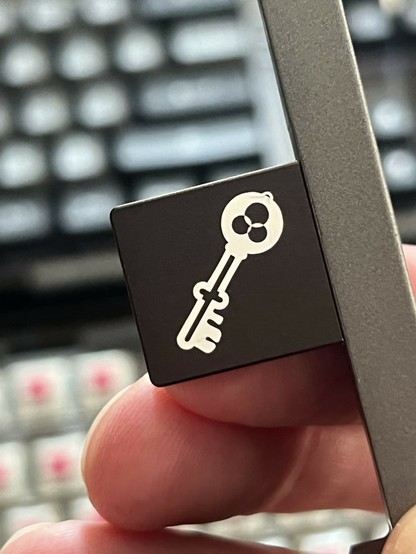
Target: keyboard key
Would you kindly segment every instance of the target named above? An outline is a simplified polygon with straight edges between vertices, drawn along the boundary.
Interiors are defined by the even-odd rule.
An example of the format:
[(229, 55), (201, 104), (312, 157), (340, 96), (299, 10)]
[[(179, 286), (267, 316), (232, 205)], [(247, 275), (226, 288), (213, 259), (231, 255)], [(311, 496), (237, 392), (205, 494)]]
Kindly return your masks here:
[(223, 120), (215, 120), (208, 122), (191, 124), (150, 127), (146, 130), (142, 128), (134, 128), (127, 130), (120, 134), (115, 143), (115, 163), (120, 170), (128, 172), (135, 172), (160, 168), (168, 168), (197, 165), (230, 160), (236, 158), (242, 158), (259, 154), (259, 145), (254, 124), (250, 119), (240, 117)]
[(74, 419), (75, 410), (71, 393), (71, 365), (65, 358), (56, 357), (34, 360), (20, 361), (10, 365), (7, 369), (13, 392), (17, 413), (21, 426), (26, 433), (37, 433), (58, 429)]
[(97, 37), (93, 35), (79, 33), (66, 39), (63, 44), (58, 55), (57, 66), (59, 73), (68, 79), (73, 80), (80, 80), (94, 77), (99, 75), (108, 68), (109, 61), (104, 43)]
[(123, 278), (118, 256), (114, 248), (109, 247), (108, 249), (87, 249), (85, 253), (40, 258), (30, 265), (29, 272), (30, 286), (32, 290), (38, 293), (62, 293), (88, 287), (93, 288), (99, 285), (122, 284)]
[(376, 137), (380, 140), (389, 140), (400, 139), (413, 136), (415, 128), (415, 123), (412, 109), (407, 102), (397, 98), (383, 98), (374, 104), (370, 109), (372, 122)]
[(0, 4), (0, 37), (4, 37), (11, 34), (16, 28), (17, 24), (18, 17), (17, 8), (16, 2), (12, 1), (2, 1)]
[(47, 52), (44, 47), (37, 43), (28, 39), (22, 39), (13, 42), (8, 46), (3, 56), (1, 64), (1, 75), (4, 82), (8, 85), (16, 87), (25, 86), (40, 82), (49, 76), (51, 69), (49, 57)]
[(403, 2), (404, 6), (400, 9), (400, 14), (405, 27), (407, 28), (407, 30), (413, 33), (416, 32), (416, 0), (406, 0)]
[(10, 107), (4, 98), (0, 97), (0, 138), (3, 138), (12, 132), (13, 126)]
[(236, 5), (234, 0), (150, 0), (136, 0), (137, 10), (143, 16), (149, 18), (169, 18), (174, 17), (178, 18), (190, 15), (197, 15), (225, 10), (233, 8)]
[(88, 497), (83, 497), (74, 500), (70, 502), (68, 506), (69, 518), (73, 520), (84, 521), (103, 521), (103, 519), (94, 507)]
[(34, 472), (35, 482), (38, 493), (48, 498), (59, 498), (78, 495), (83, 493), (85, 489), (81, 473), (81, 456), (84, 439), (84, 435), (79, 433), (39, 439), (33, 443)]
[(142, 200), (173, 193), (195, 185), (196, 183), (194, 178), (190, 175), (178, 175), (163, 177), (146, 179), (140, 182), (135, 189), (133, 200)]
[(27, 469), (27, 457), (25, 448), (22, 443), (13, 442), (0, 444), (0, 506), (6, 506), (11, 503), (22, 501), (28, 496)]
[(150, 29), (142, 27), (134, 27), (125, 30), (118, 36), (114, 48), (114, 60), (117, 67), (122, 71), (130, 73), (138, 73), (156, 69), (164, 63), (166, 55), (162, 41), (159, 35)]
[(130, 14), (130, 4), (129, 0), (78, 0), (79, 11), (82, 18), (87, 24), (101, 26), (115, 24), (127, 19)]
[(86, 86), (79, 96), (76, 103), (76, 109), (78, 120), (87, 127), (94, 128), (102, 128), (116, 126), (120, 124), (127, 119), (130, 113), (130, 106), (128, 94), (124, 86), (120, 82), (113, 81), (104, 81)]
[(21, 4), (21, 16), (26, 27), (35, 32), (48, 32), (59, 31), (68, 27), (74, 22), (75, 16), (75, 9), (73, 0), (23, 0)]
[(136, 360), (129, 354), (122, 351), (113, 350), (102, 352), (79, 355), (75, 359), (80, 399), (83, 408), (88, 417), (95, 417), (108, 401), (118, 393), (129, 385), (135, 382), (138, 377), (138, 365)]
[(385, 175), (389, 188), (393, 193), (400, 192), (416, 191), (416, 156), (412, 151), (403, 148), (399, 148), (391, 151), (383, 156), (383, 162)]
[(330, 554), (348, 554), (352, 545), (359, 543), (359, 536), (356, 530), (351, 528), (333, 528), (335, 529), (325, 530), (321, 532), (309, 534), (300, 539), (299, 550), (306, 552), (320, 552)]
[(107, 169), (107, 159), (106, 150), (103, 141), (98, 137), (82, 132), (72, 132), (58, 140), (52, 154), (52, 163), (55, 174), (61, 179), (65, 181), (77, 181), (90, 179), (100, 175)]
[(9, 432), (11, 428), (14, 423), (14, 414), (12, 414), (9, 398), (10, 397), (6, 379), (5, 380), (4, 371), (0, 376), (0, 436), (5, 436)]
[(0, 203), (0, 244), (43, 238), (50, 230), (51, 224), (50, 213), (47, 204), (43, 199), (36, 198), (22, 197), (20, 194), (18, 198), (6, 198), (2, 197)]
[(6, 143), (0, 150), (0, 187), (12, 189), (38, 184), (47, 177), (47, 166), (45, 154), (42, 148), (39, 144), (16, 139)]
[(20, 506), (12, 508), (4, 512), (3, 517), (4, 532), (6, 536), (6, 540), (12, 536), (12, 535), (26, 527), (43, 523), (53, 523), (61, 521), (63, 519), (63, 515), (55, 504), (39, 504), (38, 505)]
[(176, 62), (187, 65), (224, 61), (243, 57), (245, 53), (245, 41), (243, 33), (243, 29), (235, 19), (231, 18), (221, 18), (208, 21), (192, 21), (179, 24), (174, 30), (172, 34), (169, 46), (171, 55)]
[(70, 124), (71, 118), (70, 108), (65, 94), (61, 91), (54, 89), (41, 89), (27, 94), (21, 104), (19, 115), (19, 124), (21, 129), (28, 134), (36, 136), (40, 136), (60, 132)]
[(99, 184), (101, 185), (79, 187), (71, 190), (62, 196), (62, 202), (59, 208), (59, 223), (63, 231), (72, 234), (98, 232), (110, 230), (110, 213), (113, 208), (124, 203), (125, 199), (123, 194), (120, 188), (111, 184)]
[(203, 72), (203, 73), (168, 76), (151, 77), (140, 86), (137, 96), (137, 105), (139, 112), (148, 117), (174, 117), (216, 112), (244, 107), (250, 103), (250, 99), (246, 80), (243, 74), (237, 71), (221, 71), (214, 73)]
[(377, 0), (358, 0), (345, 8), (350, 30), (353, 40), (364, 43), (387, 40), (393, 36), (394, 32), (394, 25), (392, 17), (386, 12), (382, 10)]

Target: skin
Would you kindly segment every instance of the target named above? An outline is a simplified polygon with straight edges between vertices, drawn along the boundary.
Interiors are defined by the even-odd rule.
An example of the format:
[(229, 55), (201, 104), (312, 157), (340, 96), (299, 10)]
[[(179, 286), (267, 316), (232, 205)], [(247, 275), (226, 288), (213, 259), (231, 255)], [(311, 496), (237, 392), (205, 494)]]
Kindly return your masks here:
[[(94, 554), (185, 554), (189, 553), (208, 554), (261, 554), (281, 549), (225, 541), (195, 534), (185, 534), (163, 529), (169, 526), (214, 521), (232, 516), (262, 512), (292, 512), (315, 509), (352, 508), (381, 511), (383, 507), (367, 443), (358, 413), (358, 404), (346, 353), (340, 345), (274, 362), (215, 376), (165, 389), (155, 389), (145, 377), (124, 391), (103, 410), (90, 432), (83, 460), (83, 472), (91, 499), (106, 522), (67, 522), (34, 528), (16, 537), (1, 550), (5, 554)], [(416, 247), (404, 247), (412, 284), (416, 289)], [(395, 536), (416, 538), (416, 531), (402, 531), (413, 517), (409, 516)], [(397, 552), (391, 542), (387, 552)]]

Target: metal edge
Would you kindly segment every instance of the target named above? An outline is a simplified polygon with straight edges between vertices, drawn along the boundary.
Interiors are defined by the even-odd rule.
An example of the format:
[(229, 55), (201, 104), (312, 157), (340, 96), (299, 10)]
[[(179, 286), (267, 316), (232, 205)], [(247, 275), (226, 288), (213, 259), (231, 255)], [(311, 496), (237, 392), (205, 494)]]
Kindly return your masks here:
[(259, 0), (290, 123), (314, 212), (340, 316), (344, 336), (354, 371), (363, 411), (391, 523), (395, 525), (402, 515), (416, 503), (416, 474), (414, 467), (416, 452), (416, 311), (392, 208), (383, 175), (377, 147), (370, 122), (357, 66), (341, 0)]

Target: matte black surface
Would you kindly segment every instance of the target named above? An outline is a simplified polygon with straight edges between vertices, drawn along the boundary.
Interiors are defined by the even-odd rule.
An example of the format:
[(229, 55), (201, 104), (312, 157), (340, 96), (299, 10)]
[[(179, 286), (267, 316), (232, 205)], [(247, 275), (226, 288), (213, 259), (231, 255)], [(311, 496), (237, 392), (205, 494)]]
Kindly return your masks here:
[(381, 554), (388, 538), (384, 538), (376, 540), (356, 545), (351, 548), (351, 554)]
[(361, 84), (341, 2), (334, 0), (260, 0), (292, 127), (319, 229), (330, 276), (339, 310), (344, 335), (354, 370), (363, 409), (390, 517), (393, 524), (416, 502), (416, 318), (414, 301), (376, 145), (366, 107)]
[[(200, 187), (157, 199), (133, 204), (116, 209), (112, 216), (120, 253), (151, 379), (158, 387), (278, 357), (340, 341), (341, 337), (335, 308), (299, 165), (294, 165), (258, 172), (241, 177)], [(229, 287), (230, 305), (219, 314), (225, 318), (221, 328), (223, 336), (215, 351), (210, 355), (195, 349), (185, 352), (177, 346), (176, 337), (195, 302), (192, 292), (196, 282), (208, 280), (222, 255), (226, 244), (221, 229), (221, 215), (228, 202), (240, 193), (271, 191), (282, 212), (285, 224), (281, 239), (274, 248), (265, 253), (248, 257), (239, 268)], [(262, 219), (261, 211), (251, 216)]]

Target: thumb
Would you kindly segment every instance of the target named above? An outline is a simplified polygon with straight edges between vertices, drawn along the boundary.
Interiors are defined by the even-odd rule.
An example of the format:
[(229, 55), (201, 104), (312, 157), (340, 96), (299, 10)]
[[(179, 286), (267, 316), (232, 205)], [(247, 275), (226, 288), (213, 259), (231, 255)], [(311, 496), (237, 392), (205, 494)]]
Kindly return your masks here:
[(416, 507), (411, 510), (402, 518), (393, 531), (387, 542), (383, 551), (383, 554), (416, 554)]

